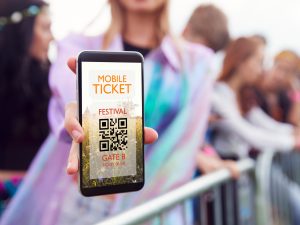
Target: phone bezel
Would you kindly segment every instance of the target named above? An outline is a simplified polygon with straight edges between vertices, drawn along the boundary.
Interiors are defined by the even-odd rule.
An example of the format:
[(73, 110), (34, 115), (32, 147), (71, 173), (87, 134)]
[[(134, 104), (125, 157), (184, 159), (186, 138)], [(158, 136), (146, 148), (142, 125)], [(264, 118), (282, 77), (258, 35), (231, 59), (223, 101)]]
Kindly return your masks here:
[[(134, 63), (141, 63), (142, 99), (142, 127), (144, 127), (144, 75), (143, 71), (144, 63), (144, 58), (140, 53), (131, 51), (109, 52), (111, 51), (84, 51), (79, 53), (77, 60), (77, 80), (76, 84), (78, 105), (78, 115), (80, 124), (82, 124), (82, 62), (111, 62)], [(79, 188), (82, 195), (87, 196), (92, 196), (110, 194), (127, 192), (136, 191), (140, 190), (144, 185), (145, 172), (144, 157), (144, 129), (142, 129), (142, 134), (143, 138), (142, 140), (143, 174), (143, 182), (133, 183), (129, 184), (115, 185), (90, 188), (83, 187), (82, 182), (82, 167), (81, 163), (82, 153), (82, 144), (79, 144)]]

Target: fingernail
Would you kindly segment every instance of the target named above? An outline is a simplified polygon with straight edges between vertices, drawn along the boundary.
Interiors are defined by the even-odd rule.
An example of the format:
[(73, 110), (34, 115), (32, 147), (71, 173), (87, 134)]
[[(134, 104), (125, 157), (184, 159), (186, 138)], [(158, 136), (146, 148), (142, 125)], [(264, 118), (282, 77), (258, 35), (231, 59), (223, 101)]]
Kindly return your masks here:
[(77, 141), (81, 135), (81, 132), (77, 131), (78, 130), (73, 130), (72, 133), (72, 138)]
[(68, 162), (67, 167), (67, 169), (70, 169), (71, 167), (71, 162)]

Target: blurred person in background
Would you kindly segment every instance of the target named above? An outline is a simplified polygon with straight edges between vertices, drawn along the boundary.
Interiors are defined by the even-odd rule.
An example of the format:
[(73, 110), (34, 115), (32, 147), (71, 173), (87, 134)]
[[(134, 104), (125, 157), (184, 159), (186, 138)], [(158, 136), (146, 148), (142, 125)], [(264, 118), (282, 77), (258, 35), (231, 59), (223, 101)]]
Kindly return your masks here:
[[(258, 102), (257, 102), (259, 97), (260, 99), (259, 92), (257, 86), (264, 78), (266, 74), (266, 69), (264, 68), (263, 67), (261, 76), (259, 76), (257, 80), (253, 83), (243, 85), (243, 89), (242, 87), (239, 92), (240, 100), (240, 107), (243, 114), (247, 114), (253, 107), (259, 107)], [(261, 47), (259, 48), (265, 49), (267, 46), (267, 41), (265, 37), (259, 34), (255, 34), (250, 37), (255, 43)]]
[[(209, 74), (209, 69), (213, 53), (210, 49), (202, 45), (190, 43), (174, 37), (170, 33), (168, 19), (168, 7), (169, 1), (165, 0), (110, 0), (112, 19), (111, 24), (105, 34), (93, 37), (88, 37), (80, 35), (73, 35), (58, 43), (59, 51), (58, 58), (51, 69), (50, 78), (50, 84), (53, 94), (50, 105), (49, 117), (52, 130), (52, 134), (42, 148), (40, 153), (16, 197), (6, 212), (3, 217), (2, 224), (91, 224), (102, 220), (108, 216), (145, 202), (184, 184), (192, 179), (196, 166), (195, 158), (202, 143), (209, 113), (210, 97), (212, 85), (212, 78)], [(76, 118), (76, 103), (67, 104), (65, 119), (64, 110), (66, 104), (76, 99), (76, 79), (73, 73), (66, 68), (66, 63), (70, 56), (75, 56), (81, 51), (86, 49), (101, 50), (134, 50), (143, 54), (145, 58), (144, 86), (145, 90), (145, 125), (152, 127), (157, 130), (160, 137), (156, 143), (145, 147), (145, 187), (137, 193), (129, 193), (105, 197), (85, 198), (81, 196), (73, 177), (66, 174), (65, 169), (68, 160), (67, 172), (71, 175), (76, 175), (78, 168), (78, 160), (77, 143), (82, 141), (83, 135), (82, 129)], [(164, 219), (167, 223), (180, 224), (185, 222), (181, 209), (175, 208)], [(75, 58), (70, 58), (69, 67), (75, 72)], [(72, 148), (68, 132), (73, 138)], [(151, 138), (148, 142), (153, 142), (156, 138)], [(21, 205), (26, 202), (26, 208)], [(64, 120), (66, 121), (64, 130)]]
[(263, 112), (261, 108), (254, 106), (246, 111), (242, 111), (241, 102), (240, 90), (245, 86), (253, 85), (261, 75), (263, 71), (262, 63), (263, 65), (264, 51), (263, 46), (252, 38), (246, 38), (242, 37), (232, 42), (226, 52), (222, 71), (214, 90), (212, 105), (212, 112), (221, 118), (212, 125), (214, 130), (213, 145), (224, 158), (243, 158), (248, 156), (248, 152), (251, 147), (261, 150), (266, 150), (291, 151), (292, 149), (300, 147), (300, 137), (294, 127), (288, 124), (281, 123), (274, 120), (269, 116)]
[[(230, 41), (230, 37), (227, 18), (225, 14), (220, 9), (213, 5), (209, 4), (207, 5), (201, 5), (194, 10), (183, 32), (183, 36), (187, 41), (202, 44), (213, 50), (215, 52), (214, 59), (214, 67), (222, 54), (216, 54), (224, 50), (228, 45)], [(205, 142), (202, 146), (196, 158), (198, 169), (195, 175), (196, 177), (216, 171), (224, 168), (228, 168), (234, 178), (238, 178), (240, 175), (235, 161), (231, 160), (223, 160), (216, 152), (210, 142), (211, 136), (211, 131), (208, 129), (205, 136)], [(211, 197), (207, 197), (213, 194), (210, 191), (200, 198), (198, 197), (194, 198), (193, 203), (194, 224), (200, 224), (202, 214), (201, 216), (200, 204), (207, 206), (207, 214), (208, 224), (215, 220), (209, 216), (214, 214), (210, 210), (212, 207), (213, 201)], [(212, 67), (210, 72), (214, 75), (218, 72), (215, 72)], [(215, 118), (211, 115), (209, 121), (213, 122)], [(229, 199), (227, 200), (231, 201), (234, 199)]]
[(0, 135), (0, 215), (16, 191), (21, 180), (42, 143), (46, 138), (49, 132), (47, 117), (48, 102), (50, 98), (50, 91), (48, 85), (48, 75), (50, 63), (47, 56), (49, 43), (53, 38), (50, 29), (50, 20), (46, 2), (35, 0), (1, 0), (0, 5), (0, 47), (1, 51), (0, 64), (0, 101), (1, 107), (0, 122), (1, 126)]
[[(255, 88), (256, 99), (252, 102), (261, 107), (265, 112), (276, 120), (294, 125), (295, 125), (298, 133), (299, 133), (300, 102), (299, 68), (299, 56), (293, 50), (283, 50), (274, 57), (274, 62), (272, 68), (256, 83)], [(288, 201), (291, 211), (291, 224), (300, 225), (300, 189), (298, 184), (291, 179), (282, 181), (288, 197)]]
[(270, 71), (267, 72), (266, 75), (259, 80), (256, 85), (257, 89), (257, 102), (260, 107), (269, 115), (276, 120), (282, 122), (291, 124), (295, 126), (300, 126), (300, 81), (298, 75), (299, 71), (298, 68), (300, 60), (298, 55), (294, 52), (290, 50), (283, 50), (276, 55), (274, 59), (274, 64)]
[(225, 49), (228, 44), (230, 40), (230, 36), (228, 28), (228, 23), (226, 15), (218, 8), (216, 6), (209, 4), (205, 5), (201, 5), (195, 9), (190, 18), (183, 32), (183, 36), (186, 40), (194, 43), (198, 43), (206, 46), (211, 49), (216, 53), (217, 52)]
[[(219, 118), (210, 124), (212, 131), (211, 142), (223, 159), (229, 159), (236, 160), (248, 157), (250, 152), (253, 148), (262, 151), (278, 151), (287, 152), (300, 147), (300, 136), (296, 129), (291, 125), (278, 122), (273, 119), (265, 113), (258, 105), (252, 104), (246, 104), (252, 106), (247, 108), (243, 107), (246, 100), (242, 94), (245, 87), (253, 87), (257, 81), (263, 74), (264, 49), (265, 43), (260, 39), (252, 37), (247, 38), (243, 37), (235, 40), (227, 48), (220, 76), (215, 86), (212, 103), (212, 114)], [(252, 200), (255, 196), (252, 188), (254, 185), (248, 175), (244, 174), (240, 178), (232, 187), (234, 209), (236, 213), (238, 220), (245, 221), (249, 221), (254, 214), (253, 210)], [(244, 201), (237, 201), (241, 195)], [(226, 219), (226, 214), (223, 213), (223, 220)], [(245, 215), (245, 211), (250, 212)], [(224, 202), (226, 202), (226, 194)]]
[[(227, 17), (220, 9), (213, 5), (208, 4), (198, 6), (193, 12), (182, 34), (184, 38), (188, 41), (204, 45), (211, 49), (216, 53), (225, 49), (230, 41), (230, 34), (229, 34)], [(236, 167), (234, 162), (230, 160), (222, 160), (216, 153), (213, 148), (209, 143), (209, 131), (207, 134), (206, 142), (201, 149), (197, 157), (197, 164), (202, 174), (206, 174), (217, 170), (223, 168), (228, 168), (231, 172), (234, 177), (238, 177), (238, 170)]]
[(210, 4), (206, 5), (202, 5), (195, 9), (186, 26), (183, 32), (184, 37), (189, 41), (202, 44), (212, 49), (215, 53), (213, 60), (211, 69), (211, 73), (215, 79), (221, 68), (224, 56), (224, 51), (230, 40), (230, 37), (228, 29), (228, 23), (226, 15), (218, 8), (213, 5)]

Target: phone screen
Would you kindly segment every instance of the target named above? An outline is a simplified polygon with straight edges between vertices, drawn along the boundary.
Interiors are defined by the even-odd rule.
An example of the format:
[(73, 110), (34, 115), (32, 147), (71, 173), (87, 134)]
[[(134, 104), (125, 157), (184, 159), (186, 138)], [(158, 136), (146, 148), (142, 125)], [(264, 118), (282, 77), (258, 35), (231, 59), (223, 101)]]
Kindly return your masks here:
[(81, 184), (83, 188), (93, 188), (118, 185), (137, 183), (143, 182), (144, 177), (143, 144), (143, 109), (142, 76), (142, 62), (101, 62), (81, 61), (81, 98), (80, 105), (81, 121), (85, 136), (84, 140), (81, 146)]

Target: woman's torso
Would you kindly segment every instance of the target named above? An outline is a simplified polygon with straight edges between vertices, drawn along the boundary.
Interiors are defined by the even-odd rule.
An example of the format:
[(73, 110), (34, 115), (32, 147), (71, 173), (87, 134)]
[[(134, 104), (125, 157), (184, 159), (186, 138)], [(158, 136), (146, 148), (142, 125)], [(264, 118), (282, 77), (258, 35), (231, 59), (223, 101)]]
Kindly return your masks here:
[[(163, 132), (174, 118), (181, 107), (184, 101), (183, 97), (185, 90), (183, 79), (184, 79), (193, 86), (198, 85), (199, 89), (201, 88), (201, 79), (206, 79), (200, 76), (192, 78), (194, 70), (201, 72), (208, 67), (205, 63), (208, 63), (213, 53), (208, 49), (199, 45), (195, 48), (193, 45), (189, 46), (184, 50), (182, 55), (178, 57), (178, 49), (174, 40), (170, 37), (166, 37), (158, 48), (151, 51), (145, 59), (144, 70), (145, 122), (145, 126), (150, 126), (158, 130), (160, 134)], [(56, 65), (52, 67), (50, 75), (50, 85), (52, 92), (52, 97), (49, 109), (49, 120), (52, 131), (64, 139), (68, 138), (62, 126), (64, 118), (64, 105), (69, 102), (76, 100), (75, 88), (76, 86), (76, 80), (72, 72), (66, 69), (66, 62), (69, 57), (78, 55), (81, 50), (101, 50), (102, 36), (90, 37), (76, 35), (68, 38), (58, 44), (58, 48), (60, 52)], [(111, 44), (108, 50), (113, 51), (122, 51), (124, 48), (121, 36), (117, 36)], [(203, 58), (203, 62), (199, 63), (199, 69), (195, 64), (197, 58)], [(189, 57), (188, 63), (184, 63), (184, 57)], [(182, 64), (186, 64), (184, 69)], [(197, 85), (197, 78), (199, 82)]]

